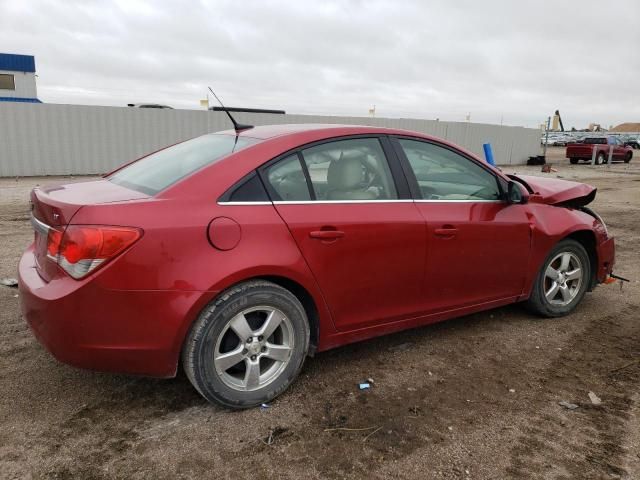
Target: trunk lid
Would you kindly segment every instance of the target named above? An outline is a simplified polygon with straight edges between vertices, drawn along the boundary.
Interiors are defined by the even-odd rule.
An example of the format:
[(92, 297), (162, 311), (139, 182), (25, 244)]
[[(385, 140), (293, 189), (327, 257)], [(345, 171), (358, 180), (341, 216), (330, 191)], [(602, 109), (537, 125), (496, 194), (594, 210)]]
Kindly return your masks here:
[(73, 217), (84, 205), (92, 205), (150, 198), (146, 194), (125, 188), (104, 179), (99, 180), (64, 184), (57, 184), (34, 188), (31, 193), (32, 222), (34, 227), (35, 235), (34, 240), (36, 268), (40, 275), (45, 281), (49, 281), (57, 275), (59, 271), (56, 261), (47, 255), (47, 239), (50, 233), (57, 231), (62, 233)]
[(538, 177), (525, 175), (519, 175), (514, 177), (523, 181), (528, 187), (530, 194), (530, 201), (534, 203), (543, 203), (551, 205), (558, 205), (574, 207), (584, 206), (593, 201), (596, 195), (597, 189), (591, 185), (559, 179)]

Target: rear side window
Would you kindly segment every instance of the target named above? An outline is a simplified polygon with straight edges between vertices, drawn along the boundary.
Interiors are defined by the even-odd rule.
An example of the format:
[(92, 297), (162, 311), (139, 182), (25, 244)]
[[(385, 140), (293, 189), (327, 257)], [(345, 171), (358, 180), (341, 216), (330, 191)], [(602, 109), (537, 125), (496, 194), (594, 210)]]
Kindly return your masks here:
[(289, 201), (307, 201), (311, 199), (309, 189), (303, 169), (297, 154), (293, 154), (277, 162), (266, 170), (266, 174), (267, 180), (275, 196), (274, 200)]
[(426, 142), (403, 139), (398, 139), (400, 144), (415, 175), (423, 199), (432, 200), (464, 200), (468, 201), (481, 200), (497, 200), (501, 198), (501, 193), (495, 176), (471, 160), (449, 149)]
[(269, 202), (270, 200), (268, 195), (260, 179), (256, 173), (253, 172), (236, 184), (219, 199), (220, 202)]
[(188, 175), (203, 167), (214, 163), (224, 157), (257, 142), (255, 139), (230, 135), (208, 134), (167, 148), (139, 160), (109, 176), (108, 179), (114, 183), (147, 194), (154, 195)]

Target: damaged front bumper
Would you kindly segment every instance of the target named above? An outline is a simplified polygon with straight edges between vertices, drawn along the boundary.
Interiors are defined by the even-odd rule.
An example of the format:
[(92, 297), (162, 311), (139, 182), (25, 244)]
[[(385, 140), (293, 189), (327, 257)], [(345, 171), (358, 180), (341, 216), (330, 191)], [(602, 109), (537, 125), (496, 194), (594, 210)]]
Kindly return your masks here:
[(597, 245), (598, 267), (595, 277), (596, 283), (604, 283), (612, 272), (615, 262), (615, 242), (613, 237), (611, 237)]

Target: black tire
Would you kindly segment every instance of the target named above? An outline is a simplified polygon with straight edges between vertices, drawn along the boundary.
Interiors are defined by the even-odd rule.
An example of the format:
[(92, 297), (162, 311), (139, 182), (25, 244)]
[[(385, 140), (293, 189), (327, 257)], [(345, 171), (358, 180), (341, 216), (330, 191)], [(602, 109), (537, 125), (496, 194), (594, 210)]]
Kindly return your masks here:
[(606, 163), (606, 159), (605, 154), (601, 152), (602, 153), (597, 154), (595, 162), (596, 165), (600, 165)]
[(570, 158), (570, 163), (576, 165), (574, 164), (578, 164), (579, 160), (580, 159), (574, 158)]
[(629, 151), (625, 157), (624, 161), (625, 163), (629, 163), (631, 160), (633, 156), (633, 153)]
[[(182, 354), (183, 367), (189, 380), (202, 396), (210, 402), (217, 402), (232, 408), (247, 408), (259, 405), (270, 401), (283, 392), (293, 381), (300, 371), (308, 352), (310, 332), (308, 321), (304, 308), (298, 299), (289, 291), (271, 282), (256, 280), (239, 284), (222, 293), (218, 298), (208, 304), (194, 323), (185, 341)], [(222, 374), (218, 373), (214, 361), (214, 354), (226, 353), (236, 349), (241, 349), (244, 356), (247, 344), (241, 343), (240, 337), (229, 326), (232, 318), (255, 307), (267, 307), (281, 312), (288, 321), (288, 338), (292, 339), (293, 345), (288, 358), (269, 383), (250, 391), (233, 388), (225, 378), (230, 378), (237, 374), (240, 379), (248, 372), (249, 367), (248, 358), (229, 368)], [(248, 324), (253, 331), (259, 330), (260, 318), (251, 318)], [(231, 342), (237, 342), (223, 352), (217, 352), (232, 335)], [(265, 362), (277, 363), (264, 354)], [(262, 358), (258, 358), (258, 372), (262, 367)], [(234, 369), (240, 369), (239, 373), (229, 373)], [(254, 314), (259, 316), (260, 312), (249, 312)], [(245, 358), (252, 353), (247, 352)], [(246, 373), (241, 372), (243, 366)]]
[[(524, 305), (532, 312), (545, 317), (558, 317), (566, 315), (572, 312), (582, 300), (590, 285), (592, 268), (587, 250), (578, 242), (570, 239), (566, 239), (559, 242), (550, 252), (543, 263), (541, 268), (536, 277), (530, 297)], [(575, 296), (565, 305), (560, 305), (551, 303), (545, 294), (546, 286), (546, 282), (550, 280), (546, 275), (547, 268), (551, 267), (555, 258), (565, 253), (571, 254), (578, 259), (583, 272), (580, 284), (575, 289)]]

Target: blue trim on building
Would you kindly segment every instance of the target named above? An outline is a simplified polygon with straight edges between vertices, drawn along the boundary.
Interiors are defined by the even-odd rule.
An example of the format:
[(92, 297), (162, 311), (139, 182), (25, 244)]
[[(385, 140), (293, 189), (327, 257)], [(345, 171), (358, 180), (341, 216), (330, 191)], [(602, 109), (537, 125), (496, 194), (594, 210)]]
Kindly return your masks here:
[(31, 72), (35, 73), (35, 56), (0, 53), (0, 70), (16, 71), (21, 72)]
[(36, 98), (31, 98), (11, 97), (0, 97), (0, 102), (12, 102), (33, 103), (42, 103), (42, 101)]

